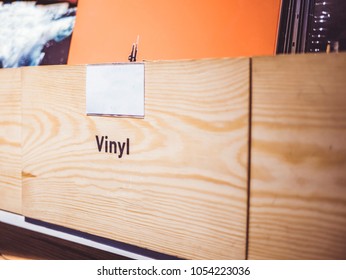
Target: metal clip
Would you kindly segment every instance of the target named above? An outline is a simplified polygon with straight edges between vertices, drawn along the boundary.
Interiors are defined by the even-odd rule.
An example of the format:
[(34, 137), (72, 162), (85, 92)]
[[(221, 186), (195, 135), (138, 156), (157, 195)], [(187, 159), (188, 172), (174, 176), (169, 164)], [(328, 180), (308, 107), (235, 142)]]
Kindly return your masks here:
[(132, 62), (136, 62), (136, 58), (138, 49), (139, 35), (137, 37), (136, 43), (133, 43), (132, 45), (132, 49), (130, 54), (128, 58), (129, 61)]

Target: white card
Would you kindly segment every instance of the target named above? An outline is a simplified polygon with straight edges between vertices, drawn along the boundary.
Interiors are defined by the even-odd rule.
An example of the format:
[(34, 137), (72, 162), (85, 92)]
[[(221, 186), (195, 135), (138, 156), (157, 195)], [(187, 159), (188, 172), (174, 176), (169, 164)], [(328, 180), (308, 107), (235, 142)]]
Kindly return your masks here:
[(119, 116), (140, 117), (144, 117), (144, 63), (130, 63), (118, 64), (88, 65), (86, 73), (86, 113), (89, 115), (110, 115)]

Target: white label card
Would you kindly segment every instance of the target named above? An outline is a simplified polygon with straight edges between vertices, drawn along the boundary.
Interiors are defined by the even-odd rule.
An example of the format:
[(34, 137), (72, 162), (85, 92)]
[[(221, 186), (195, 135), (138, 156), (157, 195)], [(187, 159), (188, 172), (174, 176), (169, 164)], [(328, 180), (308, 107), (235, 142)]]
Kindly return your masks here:
[(88, 65), (86, 73), (86, 111), (87, 115), (108, 115), (119, 116), (140, 117), (144, 117), (144, 63), (130, 63), (122, 64)]

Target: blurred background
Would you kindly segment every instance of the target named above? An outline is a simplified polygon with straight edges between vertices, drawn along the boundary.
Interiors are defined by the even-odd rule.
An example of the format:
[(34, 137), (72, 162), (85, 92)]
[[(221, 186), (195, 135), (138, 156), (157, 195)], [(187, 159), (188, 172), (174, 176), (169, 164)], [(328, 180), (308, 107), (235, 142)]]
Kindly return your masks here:
[[(13, 1), (5, 0), (0, 7), (0, 16), (2, 24), (0, 26), (0, 66), (5, 67), (45, 64), (82, 64), (120, 62), (127, 62), (132, 46), (139, 36), (137, 60), (159, 60), (192, 59), (215, 57), (258, 56), (288, 53), (321, 52), (334, 52), (346, 50), (346, 0), (338, 0), (220, 0), (104, 0), (100, 1), (90, 0), (59, 0)], [(38, 17), (37, 13), (30, 13), (24, 17), (32, 23), (23, 25), (23, 17), (17, 13), (11, 16), (3, 17), (9, 6), (22, 5), (29, 3), (36, 6), (61, 6), (56, 13), (45, 25), (46, 29), (35, 37), (46, 38), (44, 42), (37, 43), (35, 47), (30, 45), (36, 34), (33, 26)], [(28, 38), (27, 48), (31, 52), (26, 51), (15, 61), (6, 61), (3, 55), (8, 55), (9, 50), (6, 45), (21, 42), (23, 34)], [(31, 30), (21, 32), (16, 30), (22, 25)], [(31, 57), (32, 52), (36, 54), (35, 58)], [(59, 25), (60, 30), (52, 25)]]

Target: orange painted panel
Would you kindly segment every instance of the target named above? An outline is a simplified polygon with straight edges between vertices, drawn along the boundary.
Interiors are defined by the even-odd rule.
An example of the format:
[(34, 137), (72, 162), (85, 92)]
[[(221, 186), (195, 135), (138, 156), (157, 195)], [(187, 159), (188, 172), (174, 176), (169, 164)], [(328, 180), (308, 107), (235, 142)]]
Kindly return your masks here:
[(274, 54), (280, 6), (281, 0), (131, 0), (79, 0), (76, 24), (72, 40), (68, 64), (101, 63), (120, 61), (126, 61), (131, 50), (132, 43), (140, 36), (138, 55), (138, 60), (152, 60), (196, 58), (270, 55)]

